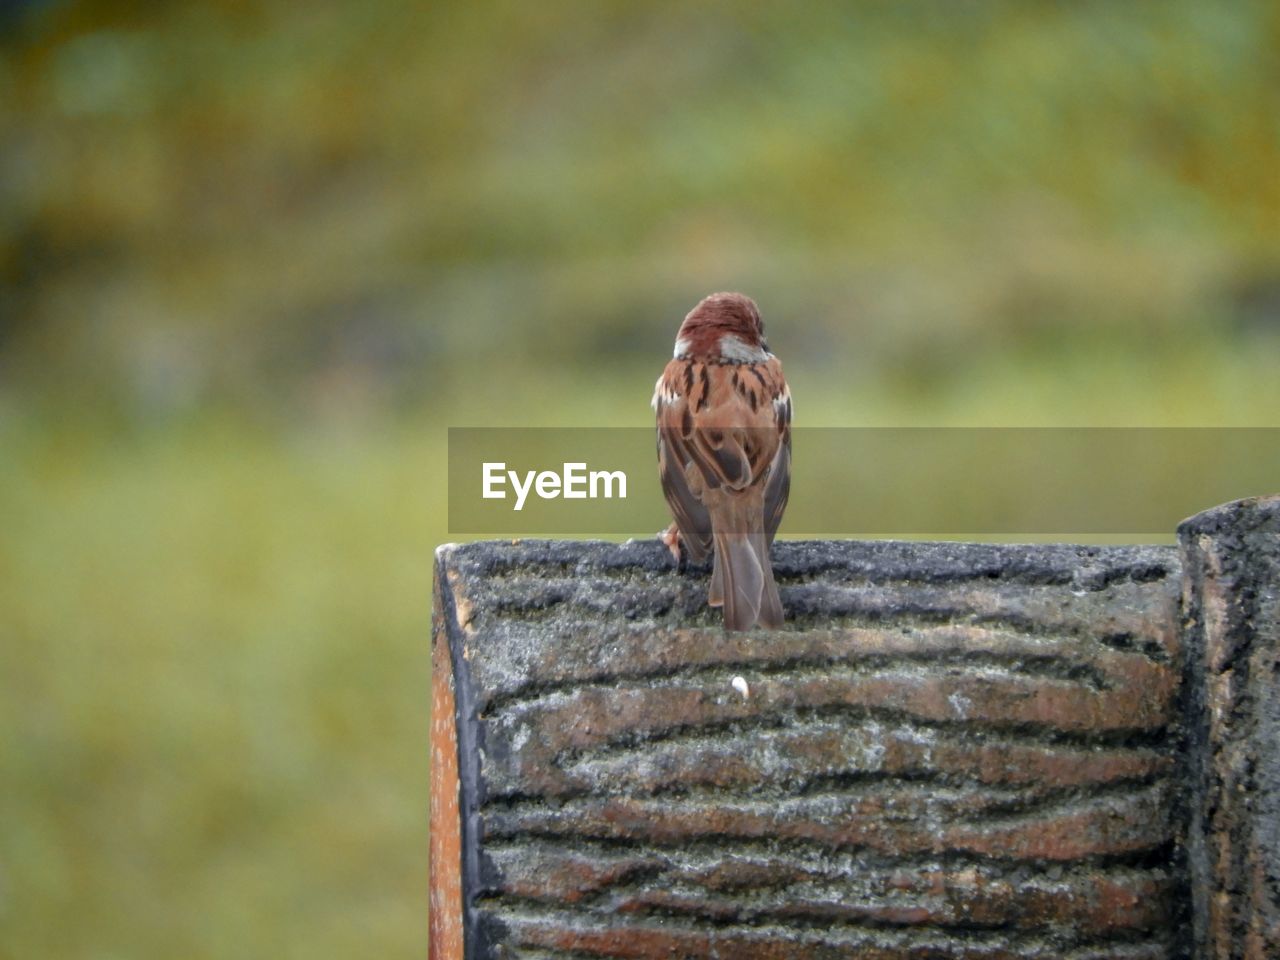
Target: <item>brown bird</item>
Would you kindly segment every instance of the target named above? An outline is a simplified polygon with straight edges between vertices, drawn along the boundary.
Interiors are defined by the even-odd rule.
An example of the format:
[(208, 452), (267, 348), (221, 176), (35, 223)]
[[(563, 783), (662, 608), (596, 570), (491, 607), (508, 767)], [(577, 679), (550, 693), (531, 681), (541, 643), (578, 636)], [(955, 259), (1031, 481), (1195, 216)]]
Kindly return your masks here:
[(758, 308), (751, 299), (739, 293), (716, 293), (705, 298), (686, 316), (677, 335), (673, 357), (658, 380), (652, 403), (657, 418), (657, 443), (660, 479), (675, 522), (662, 537), (678, 560), (681, 541), (692, 559), (699, 562), (714, 550), (714, 563), (707, 603), (724, 608), (724, 625), (731, 630), (781, 626), (783, 615), (768, 552), (786, 505), (789, 491), (791, 398), (779, 361), (768, 349)]

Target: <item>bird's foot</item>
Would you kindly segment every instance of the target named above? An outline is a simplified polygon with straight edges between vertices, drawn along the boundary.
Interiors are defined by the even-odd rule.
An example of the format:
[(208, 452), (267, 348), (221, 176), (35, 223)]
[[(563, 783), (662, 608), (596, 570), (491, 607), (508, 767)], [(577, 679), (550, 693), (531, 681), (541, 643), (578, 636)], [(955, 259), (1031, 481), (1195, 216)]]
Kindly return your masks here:
[(659, 538), (663, 544), (667, 546), (673, 557), (673, 561), (679, 569), (681, 565), (680, 535), (676, 524), (672, 523), (667, 529), (659, 533)]

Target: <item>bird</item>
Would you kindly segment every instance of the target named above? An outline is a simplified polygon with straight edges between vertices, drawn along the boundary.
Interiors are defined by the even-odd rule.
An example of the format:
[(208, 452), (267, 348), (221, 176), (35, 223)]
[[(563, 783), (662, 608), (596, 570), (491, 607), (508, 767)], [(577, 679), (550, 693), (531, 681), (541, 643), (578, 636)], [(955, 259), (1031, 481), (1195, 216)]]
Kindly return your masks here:
[(679, 565), (681, 544), (695, 563), (713, 554), (713, 568), (707, 604), (722, 607), (725, 629), (746, 630), (758, 626), (777, 628), (783, 623), (783, 611), (768, 554), (786, 506), (790, 490), (792, 401), (780, 362), (769, 350), (757, 303), (741, 293), (723, 292), (706, 296), (685, 317), (677, 333), (674, 354), (657, 381), (652, 401), (657, 427), (657, 456), (662, 490), (675, 522), (661, 535)]

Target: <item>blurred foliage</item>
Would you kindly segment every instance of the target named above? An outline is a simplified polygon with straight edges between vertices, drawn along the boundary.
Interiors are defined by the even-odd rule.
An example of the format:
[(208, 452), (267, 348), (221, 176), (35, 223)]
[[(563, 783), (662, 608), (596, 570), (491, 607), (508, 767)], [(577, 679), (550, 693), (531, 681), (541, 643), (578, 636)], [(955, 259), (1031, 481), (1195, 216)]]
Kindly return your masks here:
[(0, 7), (0, 463), (0, 631), (0, 957), (421, 956), (425, 931), (426, 689), (430, 548), (444, 538), (445, 425), (645, 423), (650, 389), (683, 312), (711, 289), (742, 289), (759, 299), (797, 397), (797, 417), (810, 424), (1275, 424), (1280, 395), (1280, 9), (1272, 2), (918, 2), (808, 6), (723, 3), (196, 3), (26, 1)]
[(789, 334), (788, 358), (821, 372), (948, 381), (976, 354), (1026, 343), (1086, 337), (1101, 349), (1125, 349), (1183, 326), (1280, 323), (1280, 13), (1273, 2), (836, 4), (798, 16), (789, 5), (689, 4), (425, 4), (35, 4), (13, 29), (0, 78), (5, 141), (0, 237), (9, 379), (41, 378), (51, 369), (98, 396), (105, 389), (144, 411), (181, 407), (218, 394), (280, 394), (306, 405), (439, 401), (431, 379), (500, 341), (504, 355), (565, 364), (661, 355), (682, 312), (709, 288), (747, 288)]

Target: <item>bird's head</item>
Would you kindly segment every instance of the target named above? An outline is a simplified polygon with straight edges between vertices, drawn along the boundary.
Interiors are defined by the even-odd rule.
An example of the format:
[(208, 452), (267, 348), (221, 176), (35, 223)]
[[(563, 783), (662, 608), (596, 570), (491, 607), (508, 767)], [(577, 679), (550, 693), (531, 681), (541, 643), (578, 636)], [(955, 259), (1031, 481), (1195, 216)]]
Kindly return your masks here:
[(674, 356), (680, 359), (750, 363), (764, 362), (770, 356), (759, 311), (753, 300), (739, 293), (723, 292), (708, 295), (686, 316), (677, 335)]

